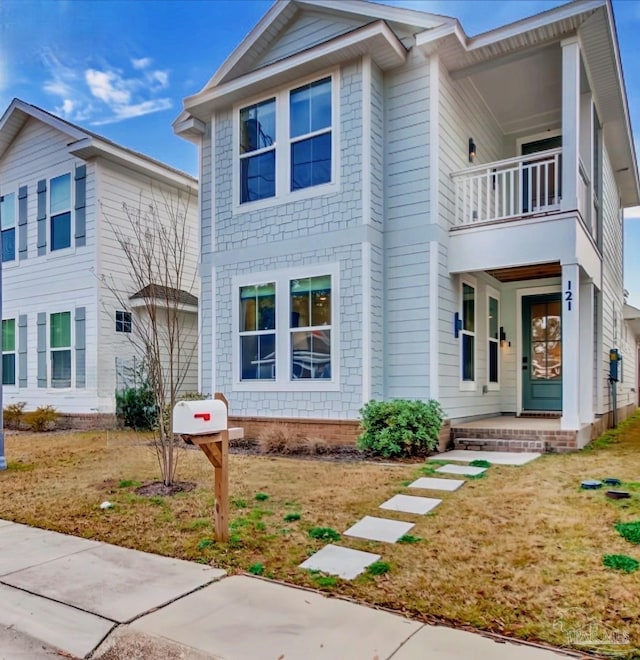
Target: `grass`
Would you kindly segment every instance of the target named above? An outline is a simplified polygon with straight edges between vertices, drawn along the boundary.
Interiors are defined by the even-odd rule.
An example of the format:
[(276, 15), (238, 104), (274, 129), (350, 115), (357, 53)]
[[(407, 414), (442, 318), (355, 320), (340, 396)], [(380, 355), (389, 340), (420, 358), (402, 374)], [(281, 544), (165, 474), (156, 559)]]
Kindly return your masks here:
[(603, 560), (603, 564), (605, 567), (630, 573), (637, 571), (640, 566), (640, 561), (626, 555), (619, 555), (604, 555)]
[(640, 520), (617, 523), (615, 526), (616, 531), (624, 538), (631, 543), (636, 544), (640, 544)]
[[(412, 533), (420, 543), (385, 544), (344, 537), (338, 544), (378, 554), (393, 568), (379, 577), (350, 581), (310, 573), (297, 567), (327, 541), (308, 536), (311, 529), (324, 528), (339, 534), (365, 515), (376, 515), (380, 503), (397, 493), (402, 484), (434, 469), (438, 463), (400, 465), (393, 468), (373, 463), (348, 463), (232, 455), (230, 463), (230, 543), (220, 544), (214, 541), (212, 467), (200, 452), (186, 449), (179, 454), (178, 479), (197, 483), (195, 490), (154, 503), (120, 484), (124, 481), (145, 482), (159, 478), (157, 461), (140, 434), (105, 432), (9, 434), (4, 438), (9, 469), (0, 473), (0, 518), (165, 555), (210, 564), (238, 573), (258, 564), (268, 567), (268, 576), (395, 610), (422, 620), (469, 626), (514, 637), (589, 650), (588, 645), (575, 646), (574, 630), (614, 630), (632, 645), (595, 646), (590, 650), (631, 657), (631, 647), (640, 647), (640, 574), (604, 567), (602, 554), (625, 555), (640, 561), (640, 548), (619, 535), (615, 526), (640, 520), (640, 422), (639, 418), (598, 448), (567, 455), (549, 455), (519, 468), (492, 465), (490, 479), (468, 480), (458, 492), (443, 492), (437, 515), (417, 517)], [(603, 491), (580, 491), (579, 482), (595, 475), (614, 475), (633, 494), (623, 507), (613, 505)], [(293, 511), (300, 515), (300, 522), (282, 522)], [(106, 499), (116, 508), (102, 511), (99, 506)], [(269, 493), (268, 502), (255, 500), (256, 493)], [(384, 516), (401, 520), (403, 514), (387, 511)]]

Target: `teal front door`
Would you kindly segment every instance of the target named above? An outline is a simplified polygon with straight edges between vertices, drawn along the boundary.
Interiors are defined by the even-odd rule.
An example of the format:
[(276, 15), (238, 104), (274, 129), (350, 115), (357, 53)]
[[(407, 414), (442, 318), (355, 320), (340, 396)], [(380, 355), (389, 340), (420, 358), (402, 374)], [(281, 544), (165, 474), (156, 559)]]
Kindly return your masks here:
[(561, 300), (559, 293), (555, 294), (523, 297), (522, 302), (523, 330), (522, 373), (523, 411), (562, 411), (562, 333)]

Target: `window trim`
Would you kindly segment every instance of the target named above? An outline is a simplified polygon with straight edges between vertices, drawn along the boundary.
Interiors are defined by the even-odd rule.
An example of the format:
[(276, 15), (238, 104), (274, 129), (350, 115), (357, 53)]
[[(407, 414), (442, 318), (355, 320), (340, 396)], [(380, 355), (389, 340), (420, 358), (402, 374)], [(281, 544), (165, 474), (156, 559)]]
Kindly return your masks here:
[[(297, 80), (286, 85), (246, 99), (232, 107), (232, 199), (232, 213), (238, 215), (279, 205), (338, 192), (340, 185), (340, 139), (339, 135), (340, 99), (340, 71), (336, 68), (331, 68)], [(289, 95), (296, 88), (331, 77), (331, 126), (316, 133), (331, 132), (331, 182), (290, 191), (291, 169), (291, 144), (301, 138), (290, 138), (290, 118)], [(240, 203), (240, 151), (239, 146), (240, 124), (240, 111), (245, 108), (266, 101), (275, 97), (276, 130), (275, 151), (275, 195), (258, 200)], [(304, 136), (312, 137), (316, 132)], [(264, 150), (260, 150), (252, 153), (258, 154)]]
[[(13, 191), (4, 194), (0, 196), (0, 202), (4, 202), (5, 198), (9, 196), (13, 196), (13, 227), (5, 229), (0, 228), (0, 259), (1, 257), (3, 266), (15, 263), (18, 259), (18, 233), (17, 229), (18, 223), (18, 196), (17, 192)], [(2, 248), (1, 236), (5, 231), (9, 231), (13, 229), (14, 235), (14, 254), (12, 259), (5, 261), (1, 252)]]
[[(1, 386), (12, 388), (16, 388), (18, 379), (17, 374), (17, 364), (16, 358), (19, 352), (18, 349), (18, 337), (17, 328), (18, 330), (17, 316), (2, 319), (2, 324), (6, 321), (13, 321), (14, 327), (14, 346), (13, 351), (1, 351), (3, 360), (5, 355), (13, 355), (14, 368), (13, 369), (14, 379), (13, 383), (6, 383), (2, 382)], [(4, 382), (4, 368), (2, 371), (2, 379)], [(0, 339), (4, 340), (1, 336)]]
[[(239, 275), (232, 278), (232, 356), (233, 362), (232, 391), (265, 392), (285, 392), (340, 391), (340, 295), (339, 263), (306, 266)], [(291, 280), (318, 276), (329, 275), (331, 279), (331, 369), (332, 377), (328, 379), (291, 379), (290, 329), (290, 305), (289, 284)], [(239, 318), (240, 320), (240, 305), (239, 290), (241, 286), (275, 283), (276, 307), (276, 378), (272, 380), (241, 380)]]
[[(459, 286), (459, 307), (462, 326), (460, 330), (459, 365), (459, 387), (460, 391), (476, 392), (477, 388), (478, 372), (477, 368), (478, 356), (478, 290), (477, 281), (474, 277), (468, 276), (460, 277)], [(464, 329), (464, 303), (463, 292), (465, 284), (474, 289), (474, 331), (469, 331)], [(463, 373), (464, 357), (463, 353), (464, 347), (463, 337), (468, 336), (473, 338), (474, 351), (473, 360), (474, 377), (473, 380), (463, 380)]]
[[(47, 388), (53, 391), (70, 390), (75, 388), (75, 358), (74, 354), (75, 336), (74, 309), (52, 312), (47, 313), (47, 364), (48, 368), (47, 373)], [(68, 312), (69, 316), (70, 331), (69, 334), (70, 339), (68, 347), (61, 347), (51, 348), (51, 317), (55, 314), (63, 314)], [(53, 385), (53, 363), (52, 356), (53, 352), (61, 352), (69, 350), (70, 356), (70, 371), (69, 386), (65, 387), (57, 387)]]
[[(501, 316), (502, 312), (500, 294), (494, 287), (486, 286), (486, 335), (487, 341), (486, 345), (487, 351), (486, 363), (487, 371), (487, 385), (489, 391), (500, 391), (501, 385), (501, 368), (502, 364), (500, 345), (500, 328), (502, 327)], [(492, 298), (498, 302), (498, 318), (497, 322), (498, 332), (498, 339), (492, 338), (490, 334), (490, 299)], [(493, 383), (490, 379), (490, 344), (497, 343), (497, 381)]]

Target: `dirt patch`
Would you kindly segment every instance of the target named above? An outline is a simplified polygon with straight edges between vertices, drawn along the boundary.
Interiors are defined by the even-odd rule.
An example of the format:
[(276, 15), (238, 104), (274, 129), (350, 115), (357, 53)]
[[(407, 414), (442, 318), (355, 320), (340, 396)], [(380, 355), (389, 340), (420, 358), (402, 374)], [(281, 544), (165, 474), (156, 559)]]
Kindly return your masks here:
[(167, 486), (161, 481), (155, 481), (153, 482), (147, 483), (135, 489), (136, 494), (144, 497), (165, 496), (171, 496), (176, 494), (189, 492), (195, 489), (197, 484), (194, 482), (186, 481), (174, 482), (171, 486)]

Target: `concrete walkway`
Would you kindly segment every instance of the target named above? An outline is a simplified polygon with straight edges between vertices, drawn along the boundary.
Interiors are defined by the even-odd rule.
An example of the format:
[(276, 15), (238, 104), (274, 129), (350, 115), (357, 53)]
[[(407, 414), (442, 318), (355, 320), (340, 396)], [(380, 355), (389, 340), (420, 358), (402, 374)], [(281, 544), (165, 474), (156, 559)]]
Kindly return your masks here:
[(558, 652), (511, 643), (498, 643), (481, 635), (423, 624), (392, 614), (312, 592), (247, 576), (225, 577), (225, 572), (195, 563), (161, 557), (0, 520), (0, 660), (54, 658), (62, 651), (68, 657), (107, 660), (203, 660), (220, 657), (227, 660), (362, 659), (422, 660), (493, 659), (551, 660), (568, 656)]

